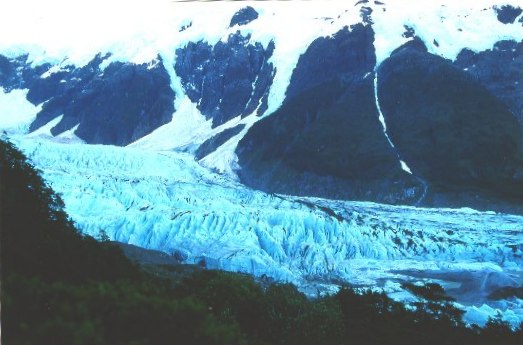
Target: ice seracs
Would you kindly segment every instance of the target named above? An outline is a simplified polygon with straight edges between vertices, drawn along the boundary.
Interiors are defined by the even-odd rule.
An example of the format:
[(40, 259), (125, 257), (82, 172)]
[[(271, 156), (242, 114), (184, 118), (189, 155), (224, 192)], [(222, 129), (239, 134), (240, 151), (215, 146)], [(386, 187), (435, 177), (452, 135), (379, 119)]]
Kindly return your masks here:
[[(401, 292), (400, 288), (383, 285), (385, 281), (436, 281), (444, 285), (455, 286), (456, 276), (471, 277), (479, 283), (494, 269), (501, 277), (522, 274), (523, 216), (450, 209), (428, 209), (266, 194), (246, 188), (226, 176), (213, 173), (196, 163), (190, 154), (167, 151), (153, 152), (132, 148), (75, 144), (64, 145), (30, 138), (20, 138), (15, 141), (43, 173), (51, 185), (64, 199), (67, 211), (83, 232), (96, 237), (102, 228), (114, 240), (172, 253), (181, 252), (188, 263), (201, 263), (208, 267), (244, 272), (295, 283), (303, 290), (315, 294), (318, 287), (333, 288), (332, 281), (337, 280), (368, 286), (381, 286), (391, 293)], [(523, 320), (523, 314), (517, 312), (523, 301), (516, 299), (509, 303), (478, 297), (475, 303), (465, 299), (466, 295), (458, 289), (454, 293), (467, 310), (484, 304), (507, 313), (511, 320)]]

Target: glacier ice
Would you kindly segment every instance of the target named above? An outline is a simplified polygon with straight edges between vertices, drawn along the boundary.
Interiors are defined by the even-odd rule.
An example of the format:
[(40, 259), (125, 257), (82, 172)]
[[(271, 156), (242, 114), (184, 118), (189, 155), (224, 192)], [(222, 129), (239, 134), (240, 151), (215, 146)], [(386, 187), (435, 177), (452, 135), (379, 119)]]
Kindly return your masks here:
[[(114, 240), (171, 253), (181, 252), (187, 257), (186, 262), (204, 264), (208, 267), (249, 273), (295, 283), (304, 291), (313, 294), (322, 289), (330, 290), (340, 282), (379, 287), (400, 298), (406, 294), (394, 281), (436, 281), (447, 287), (466, 284), (455, 277), (466, 276), (482, 277), (493, 271), (514, 280), (521, 286), (523, 274), (523, 216), (476, 211), (469, 209), (431, 209), (269, 194), (249, 189), (221, 174), (214, 173), (198, 164), (190, 154), (170, 151), (153, 151), (97, 145), (55, 143), (47, 140), (20, 136), (13, 139), (43, 173), (45, 178), (64, 199), (67, 211), (83, 233), (95, 236), (103, 229)], [(515, 299), (509, 304), (490, 302), (479, 292), (476, 300), (469, 301), (457, 288), (458, 301), (466, 308), (470, 320), (481, 324), (490, 309), (504, 312), (510, 322), (523, 321), (522, 300)]]

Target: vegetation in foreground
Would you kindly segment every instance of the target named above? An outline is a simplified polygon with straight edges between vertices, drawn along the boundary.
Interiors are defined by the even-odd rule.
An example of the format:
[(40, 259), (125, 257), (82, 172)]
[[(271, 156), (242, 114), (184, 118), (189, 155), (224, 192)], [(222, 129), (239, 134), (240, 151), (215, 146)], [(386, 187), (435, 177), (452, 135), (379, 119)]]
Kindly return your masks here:
[(412, 291), (430, 300), (409, 309), (380, 293), (343, 288), (335, 295), (310, 300), (292, 285), (276, 284), (263, 287), (246, 275), (214, 271), (195, 270), (174, 284), (170, 280), (156, 278), (142, 270), (126, 258), (118, 248), (109, 242), (99, 242), (78, 232), (63, 210), (63, 202), (42, 179), (39, 173), (10, 142), (0, 141), (0, 182), (2, 290), (2, 342), (7, 345), (52, 344), (58, 345), (141, 344), (415, 344), (523, 344), (523, 328), (513, 331), (498, 320), (493, 320), (483, 329), (465, 327), (461, 320), (462, 313), (453, 307), (439, 286), (411, 287)]

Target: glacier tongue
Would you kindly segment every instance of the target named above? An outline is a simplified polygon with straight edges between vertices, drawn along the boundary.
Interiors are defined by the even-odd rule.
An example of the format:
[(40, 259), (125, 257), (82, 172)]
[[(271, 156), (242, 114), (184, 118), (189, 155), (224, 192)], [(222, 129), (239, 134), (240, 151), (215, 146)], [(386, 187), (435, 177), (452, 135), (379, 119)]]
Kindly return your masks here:
[(274, 195), (251, 190), (222, 175), (213, 173), (201, 166), (188, 154), (169, 151), (155, 152), (108, 146), (54, 143), (36, 138), (19, 137), (14, 140), (44, 174), (45, 178), (64, 199), (67, 211), (83, 233), (95, 236), (103, 229), (114, 240), (171, 253), (181, 252), (187, 263), (201, 263), (207, 267), (251, 273), (297, 284), (303, 291), (313, 294), (322, 289), (331, 289), (341, 282), (382, 287), (393, 295), (405, 297), (398, 281), (435, 281), (454, 289), (459, 302), (467, 306), (472, 322), (483, 323), (490, 314), (485, 310), (503, 311), (511, 322), (523, 321), (522, 300), (492, 302), (485, 298), (496, 285), (477, 284), (477, 291), (463, 291), (471, 283), (463, 280), (483, 281), (495, 273), (514, 286), (521, 286), (523, 273), (523, 217), (464, 209), (426, 209), (376, 204)]

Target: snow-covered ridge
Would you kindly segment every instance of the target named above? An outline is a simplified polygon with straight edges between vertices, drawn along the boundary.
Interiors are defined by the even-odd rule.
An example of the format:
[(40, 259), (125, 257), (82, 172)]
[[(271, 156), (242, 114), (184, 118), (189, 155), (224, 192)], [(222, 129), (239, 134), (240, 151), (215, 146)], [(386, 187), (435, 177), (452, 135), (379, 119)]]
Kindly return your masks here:
[[(492, 48), (495, 42), (505, 39), (523, 40), (523, 33), (520, 23), (504, 24), (497, 19), (494, 7), (501, 5), (493, 0), (421, 2), (413, 0), (395, 1), (348, 1), (342, 0), (320, 1), (266, 1), (182, 2), (163, 0), (146, 3), (142, 1), (78, 1), (74, 6), (59, 0), (42, 2), (26, 0), (8, 3), (0, 15), (0, 32), (9, 32), (9, 35), (0, 35), (0, 54), (10, 57), (29, 54), (28, 59), (35, 65), (49, 62), (55, 66), (41, 76), (45, 79), (65, 65), (85, 66), (97, 53), (112, 55), (101, 64), (102, 69), (115, 61), (137, 63), (158, 63), (158, 55), (171, 79), (171, 86), (175, 93), (175, 111), (171, 121), (136, 142), (134, 146), (157, 150), (195, 147), (219, 132), (240, 123), (239, 119), (233, 119), (218, 128), (212, 128), (211, 124), (188, 98), (173, 67), (176, 59), (175, 51), (191, 42), (205, 41), (211, 46), (237, 32), (266, 48), (274, 41), (275, 49), (269, 61), (274, 65), (275, 73), (269, 92), (267, 115), (278, 109), (284, 100), (291, 76), (299, 57), (316, 38), (330, 36), (347, 26), (362, 22), (361, 8), (371, 8), (371, 24), (375, 35), (374, 45), (378, 66), (395, 49), (410, 39), (404, 35), (407, 26), (425, 42), (430, 52), (453, 60), (463, 48), (480, 51)], [(232, 172), (236, 159), (234, 151), (242, 133), (225, 144), (221, 151), (227, 159), (208, 158), (206, 164), (222, 171)], [(244, 25), (229, 25), (233, 15), (246, 6), (252, 6), (259, 14), (258, 18)], [(507, 4), (518, 6), (518, 1), (506, 0)], [(249, 119), (241, 122), (250, 125), (257, 119)], [(402, 162), (402, 167), (408, 171), (408, 162)]]
[[(484, 322), (489, 314), (483, 311), (490, 308), (502, 310), (507, 320), (515, 324), (523, 318), (517, 311), (523, 304), (520, 300), (494, 302), (485, 300), (486, 295), (498, 286), (521, 286), (523, 259), (523, 217), (467, 210), (428, 209), (273, 195), (251, 190), (223, 176), (212, 173), (198, 165), (189, 154), (169, 152), (153, 153), (136, 149), (77, 144), (64, 145), (33, 139), (16, 139), (17, 143), (43, 173), (53, 188), (63, 196), (67, 211), (83, 232), (95, 236), (103, 229), (114, 240), (178, 254), (189, 263), (202, 263), (209, 267), (244, 272), (295, 283), (303, 290), (315, 293), (317, 289), (332, 289), (339, 280), (369, 286), (381, 286), (399, 299), (412, 299), (401, 289), (398, 280), (437, 281), (450, 288), (474, 310), (473, 322)], [(488, 286), (477, 284), (476, 290), (463, 292), (453, 276), (465, 277), (474, 276)]]
[[(513, 25), (504, 25), (496, 19), (493, 7), (508, 4), (516, 7), (521, 5), (518, 1), (468, 0), (458, 2), (449, 0), (422, 2), (414, 0), (391, 0), (378, 2), (346, 1), (338, 0), (265, 2), (261, 1), (185, 2), (158, 0), (151, 2), (114, 0), (109, 2), (100, 0), (78, 1), (73, 5), (63, 0), (51, 0), (44, 2), (29, 0), (6, 3), (0, 17), (0, 29), (10, 34), (0, 36), (0, 51), (15, 54), (23, 51), (31, 54), (31, 58), (36, 64), (43, 60), (59, 62), (66, 58), (73, 64), (84, 65), (98, 52), (113, 52), (114, 59), (142, 63), (155, 59), (159, 51), (170, 50), (181, 42), (204, 40), (212, 44), (238, 30), (252, 34), (255, 41), (267, 43), (276, 36), (283, 47), (282, 54), (296, 51), (299, 46), (303, 48), (312, 37), (318, 37), (331, 34), (341, 27), (361, 20), (359, 10), (363, 5), (372, 8), (373, 27), (377, 33), (378, 62), (382, 61), (391, 51), (405, 42), (404, 25), (411, 27), (427, 42), (440, 39), (438, 47), (434, 46), (430, 49), (435, 53), (452, 58), (464, 47), (478, 51), (493, 47), (493, 43), (502, 39), (521, 39), (523, 35), (517, 22)], [(232, 17), (240, 8), (251, 6), (260, 13), (259, 18), (244, 26), (228, 27)], [(190, 24), (186, 30), (179, 31)]]

